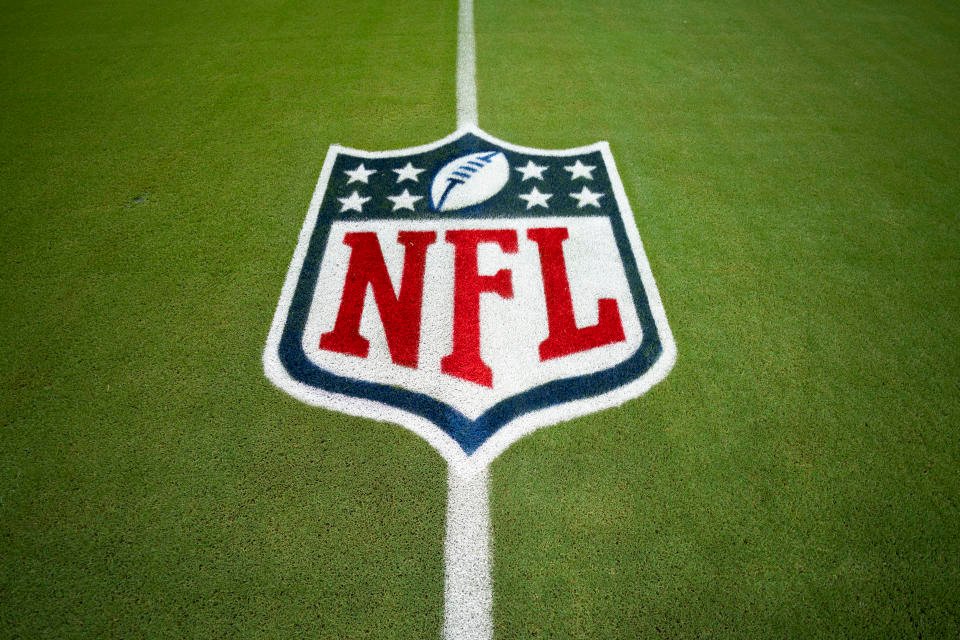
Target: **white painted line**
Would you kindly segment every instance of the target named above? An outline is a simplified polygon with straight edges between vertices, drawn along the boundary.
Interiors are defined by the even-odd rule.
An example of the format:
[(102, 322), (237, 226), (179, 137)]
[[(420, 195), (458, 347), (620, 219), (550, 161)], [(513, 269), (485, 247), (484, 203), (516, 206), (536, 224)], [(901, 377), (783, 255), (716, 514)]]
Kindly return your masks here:
[(473, 14), (473, 0), (460, 0), (459, 11), (458, 45), (457, 58), (457, 129), (478, 124), (478, 114), (476, 76), (476, 62)]
[[(492, 606), (493, 600), (491, 570), (488, 462), (474, 467), (463, 467), (451, 461), (448, 467), (448, 496), (445, 547), (445, 601), (443, 635), (444, 640), (491, 640), (493, 636)], [(457, 64), (457, 129), (478, 127), (475, 38), (473, 19), (473, 0), (460, 0), (459, 11)]]
[(492, 609), (492, 593), (488, 470), (486, 465), (472, 473), (460, 474), (452, 464), (449, 469), (448, 499), (445, 550), (445, 605), (443, 635), (444, 640), (490, 640), (493, 636)]

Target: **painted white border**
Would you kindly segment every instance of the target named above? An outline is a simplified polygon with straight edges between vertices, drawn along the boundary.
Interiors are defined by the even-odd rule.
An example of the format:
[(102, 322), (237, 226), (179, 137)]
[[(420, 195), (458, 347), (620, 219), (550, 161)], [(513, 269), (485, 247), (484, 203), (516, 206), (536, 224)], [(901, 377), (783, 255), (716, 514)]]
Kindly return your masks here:
[(476, 126), (478, 122), (478, 107), (476, 77), (476, 65), (473, 0), (460, 0), (459, 9), (457, 64), (457, 128), (461, 129), (468, 126)]
[[(466, 477), (485, 470), (490, 463), (513, 443), (540, 428), (616, 406), (642, 395), (669, 373), (676, 360), (676, 348), (663, 305), (640, 238), (638, 230), (608, 143), (604, 142), (563, 150), (545, 150), (511, 144), (483, 132), (477, 125), (462, 126), (452, 134), (430, 144), (389, 151), (366, 151), (334, 144), (329, 148), (284, 284), (263, 355), (264, 371), (273, 384), (305, 403), (360, 417), (397, 424), (415, 433), (432, 445), (448, 463), (451, 473)], [(562, 157), (577, 155), (599, 150), (606, 161), (614, 193), (637, 264), (663, 350), (661, 356), (645, 374), (622, 386), (597, 396), (570, 401), (519, 416), (503, 426), (471, 455), (467, 455), (459, 444), (433, 423), (418, 415), (368, 399), (352, 397), (309, 386), (293, 379), (282, 365), (279, 355), (279, 343), (310, 241), (317, 222), (321, 202), (337, 155), (344, 152), (357, 157), (376, 159), (402, 156), (433, 150), (466, 134), (470, 133), (515, 152)]]
[(488, 469), (480, 470), (469, 476), (460, 476), (451, 467), (448, 471), (447, 517), (444, 551), (444, 593), (445, 603), (442, 636), (445, 640), (491, 640), (493, 636), (493, 588), (491, 570), (492, 562), (489, 499)]

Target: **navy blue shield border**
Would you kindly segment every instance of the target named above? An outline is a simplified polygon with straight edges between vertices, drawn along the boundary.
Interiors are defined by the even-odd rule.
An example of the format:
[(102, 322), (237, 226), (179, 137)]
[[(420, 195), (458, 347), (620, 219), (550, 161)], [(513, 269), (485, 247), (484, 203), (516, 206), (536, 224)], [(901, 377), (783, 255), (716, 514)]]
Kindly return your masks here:
[[(666, 376), (676, 359), (676, 349), (666, 317), (620, 178), (607, 142), (567, 150), (544, 150), (509, 144), (471, 126), (429, 145), (392, 151), (370, 152), (333, 145), (329, 149), (285, 282), (264, 353), (265, 374), (275, 385), (306, 403), (357, 416), (401, 424), (430, 442), (451, 464), (488, 463), (514, 441), (537, 428), (615, 406), (640, 395)], [(503, 151), (512, 167), (532, 156), (553, 159), (576, 156), (604, 169), (590, 185), (615, 197), (606, 199), (600, 211), (588, 214), (609, 216), (642, 329), (642, 344), (627, 360), (605, 370), (547, 382), (499, 402), (474, 420), (437, 398), (393, 386), (345, 377), (314, 365), (303, 350), (302, 339), (331, 225), (334, 220), (377, 220), (378, 214), (349, 212), (337, 215), (336, 193), (329, 188), (332, 175), (340, 175), (359, 160), (408, 159), (432, 174), (448, 161), (465, 154), (486, 151)], [(488, 202), (437, 217), (488, 218)], [(530, 216), (516, 208), (511, 217)], [(424, 220), (423, 213), (409, 214), (411, 219)]]

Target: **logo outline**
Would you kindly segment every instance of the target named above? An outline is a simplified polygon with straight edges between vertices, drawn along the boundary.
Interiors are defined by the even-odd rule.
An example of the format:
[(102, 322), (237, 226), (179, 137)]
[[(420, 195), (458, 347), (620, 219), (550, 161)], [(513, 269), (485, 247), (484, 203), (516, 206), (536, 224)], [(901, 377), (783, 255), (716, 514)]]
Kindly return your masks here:
[[(445, 137), (425, 145), (384, 151), (367, 151), (335, 144), (329, 148), (290, 263), (263, 354), (264, 371), (273, 384), (305, 403), (356, 416), (396, 424), (415, 433), (432, 445), (452, 467), (464, 472), (487, 465), (514, 442), (540, 428), (620, 405), (643, 394), (668, 374), (676, 360), (676, 347), (624, 187), (608, 143), (602, 141), (575, 148), (552, 150), (515, 145), (499, 139), (472, 125), (462, 127)], [(617, 222), (628, 252), (621, 246), (621, 257), (632, 259), (638, 287), (644, 298), (660, 353), (637, 374), (618, 384), (608, 384), (601, 393), (564, 399), (559, 402), (543, 402), (546, 386), (576, 384), (583, 376), (551, 381), (502, 401), (484, 413), (483, 417), (509, 401), (536, 391), (541, 402), (528, 410), (515, 410), (505, 419), (499, 418), (492, 423), (493, 427), (479, 442), (464, 441), (443, 428), (422, 411), (413, 411), (409, 403), (383, 402), (368, 395), (343, 393), (343, 386), (330, 385), (326, 387), (309, 384), (289, 370), (291, 342), (290, 313), (295, 300), (312, 245), (326, 243), (326, 237), (315, 238), (321, 209), (338, 155), (371, 160), (403, 157), (436, 150), (471, 135), (490, 145), (516, 153), (564, 158), (599, 152), (603, 159), (619, 217), (610, 215), (615, 235)], [(439, 400), (405, 388), (394, 392), (425, 398), (430, 411), (454, 410)], [(645, 334), (640, 348), (626, 361), (586, 376), (605, 374), (620, 368), (637, 357), (647, 340)], [(457, 212), (468, 217), (483, 217), (481, 203)], [(307, 294), (315, 288), (319, 270), (318, 264), (314, 268), (313, 284)], [(363, 387), (382, 384), (355, 380)], [(427, 219), (438, 212), (428, 212), (420, 218)], [(625, 261), (629, 279), (632, 274)]]

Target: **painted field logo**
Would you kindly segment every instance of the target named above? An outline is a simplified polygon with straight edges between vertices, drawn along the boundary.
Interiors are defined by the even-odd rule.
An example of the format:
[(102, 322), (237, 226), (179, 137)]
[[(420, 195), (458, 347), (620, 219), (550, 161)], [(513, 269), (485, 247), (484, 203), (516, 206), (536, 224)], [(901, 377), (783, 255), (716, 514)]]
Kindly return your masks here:
[(371, 152), (331, 146), (287, 278), (265, 351), (265, 369), (272, 382), (305, 402), (355, 415), (402, 424), (428, 440), (454, 466), (485, 465), (516, 439), (536, 428), (636, 398), (666, 374), (676, 356), (666, 319), (619, 176), (606, 142), (560, 152), (509, 145), (470, 125), (431, 145), (395, 151)]

